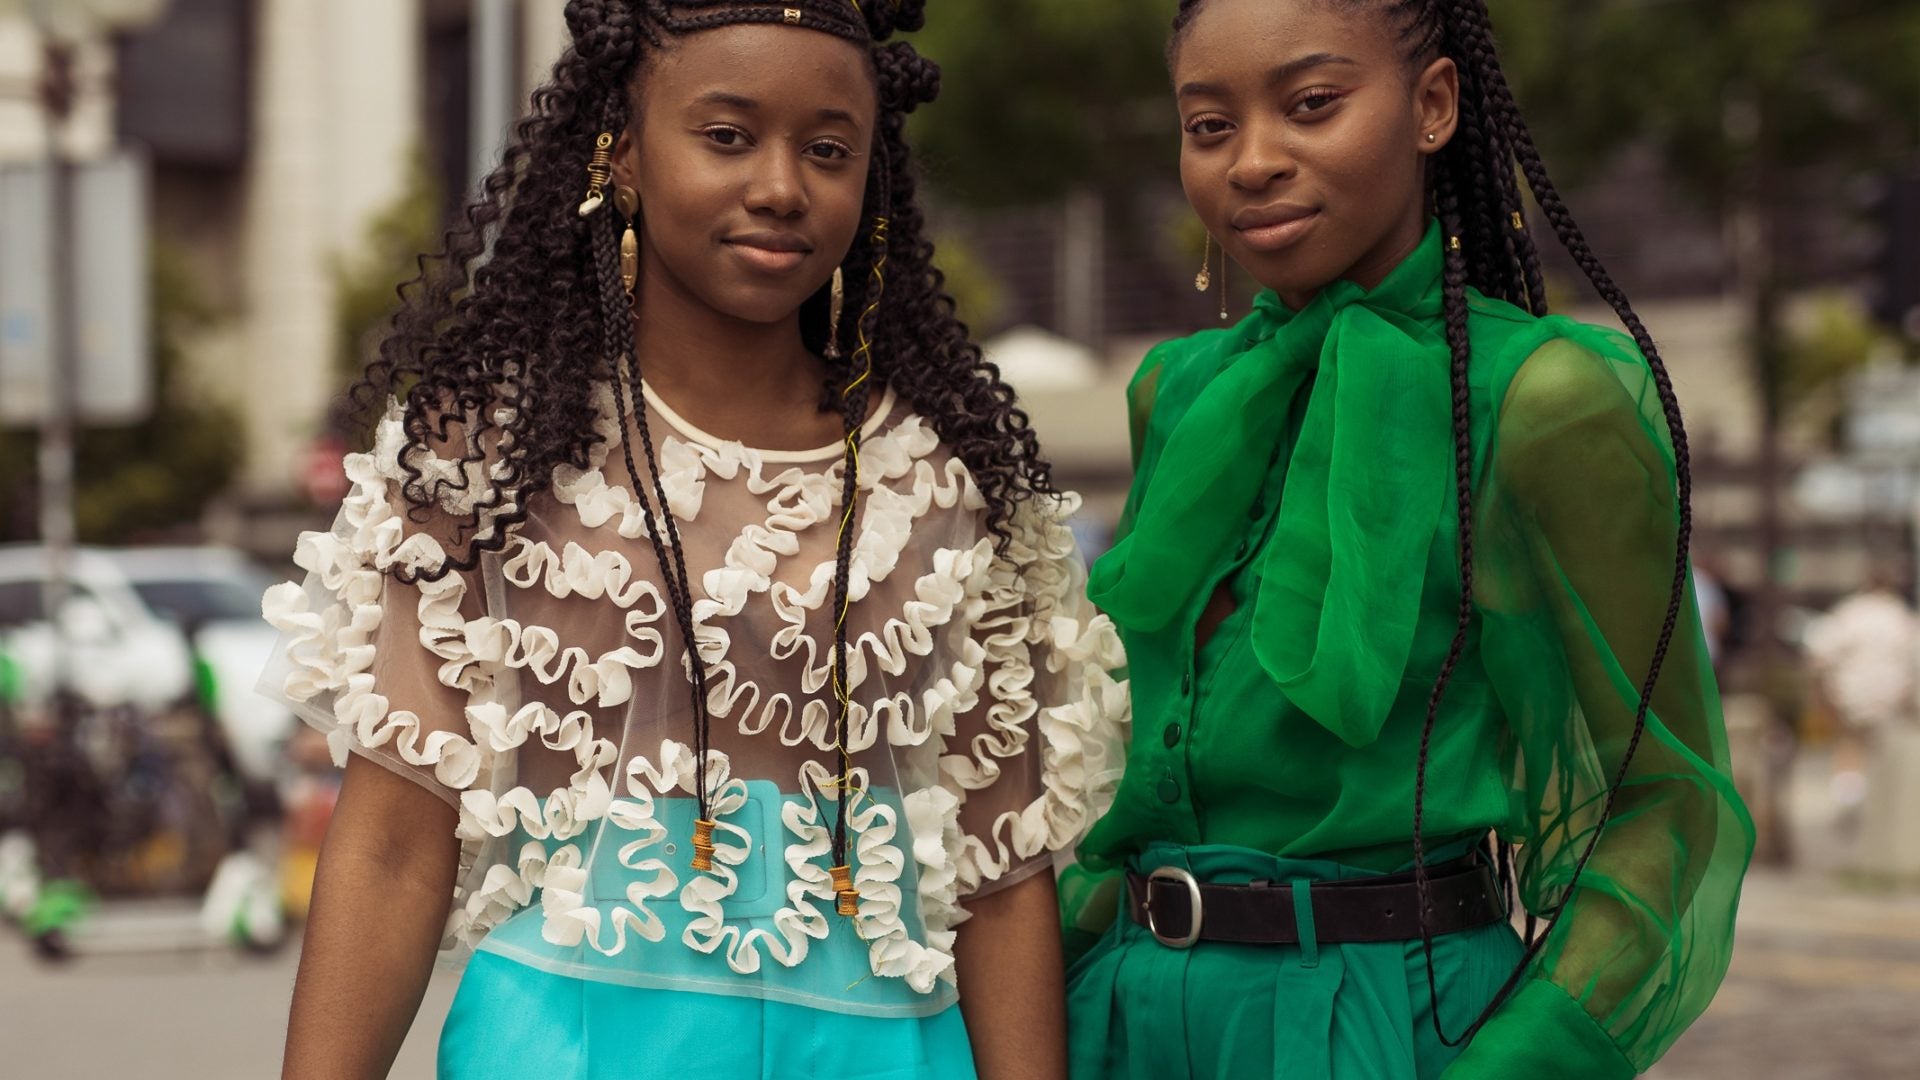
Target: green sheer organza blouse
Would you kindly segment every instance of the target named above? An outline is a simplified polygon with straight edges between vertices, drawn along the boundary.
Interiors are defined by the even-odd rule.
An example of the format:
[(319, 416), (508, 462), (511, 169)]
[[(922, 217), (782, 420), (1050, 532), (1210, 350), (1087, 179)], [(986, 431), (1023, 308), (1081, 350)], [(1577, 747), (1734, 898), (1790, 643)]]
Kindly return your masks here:
[[(1134, 723), (1125, 781), (1063, 885), (1070, 948), (1087, 943), (1113, 918), (1114, 871), (1149, 843), (1227, 844), (1390, 871), (1410, 861), (1415, 769), (1425, 704), (1455, 628), (1460, 585), (1450, 360), (1441, 308), (1442, 241), (1437, 229), (1374, 291), (1340, 281), (1297, 314), (1266, 293), (1240, 325), (1167, 343), (1150, 353), (1130, 389), (1137, 471), (1117, 546), (1096, 566), (1090, 592), (1122, 628), (1130, 660)], [(1632, 732), (1638, 694), (1666, 613), (1677, 525), (1674, 458), (1648, 364), (1626, 336), (1559, 317), (1540, 318), (1472, 292), (1470, 396), (1476, 579), (1471, 637), (1440, 711), (1430, 754), (1425, 827), (1431, 848), (1494, 831), (1520, 845), (1520, 894), (1532, 913), (1569, 909), (1524, 983), (1449, 1071), (1447, 1077), (1628, 1077), (1648, 1067), (1707, 1005), (1728, 965), (1739, 885), (1753, 847), (1752, 823), (1728, 776), (1726, 737), (1696, 610), (1689, 597), (1612, 821), (1572, 895), (1567, 888)], [(1234, 611), (1199, 645), (1202, 610), (1223, 587)]]

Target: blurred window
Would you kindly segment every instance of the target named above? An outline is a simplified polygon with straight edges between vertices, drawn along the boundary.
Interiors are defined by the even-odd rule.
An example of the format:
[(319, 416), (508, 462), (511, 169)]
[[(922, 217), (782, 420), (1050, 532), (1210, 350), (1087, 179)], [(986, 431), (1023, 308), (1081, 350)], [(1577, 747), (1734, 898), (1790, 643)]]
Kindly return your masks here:
[(125, 42), (118, 59), (118, 118), (122, 136), (149, 149), (159, 163), (205, 167), (236, 167), (243, 162), (247, 148), (250, 35), (246, 0), (171, 0), (161, 21)]
[(43, 606), (42, 585), (36, 580), (22, 581), (0, 581), (0, 627), (15, 627), (42, 619)]
[(261, 598), (263, 589), (254, 583), (234, 580), (196, 579), (136, 581), (133, 586), (144, 603), (160, 616), (182, 625), (195, 626), (211, 621), (236, 620), (258, 620), (261, 616)]

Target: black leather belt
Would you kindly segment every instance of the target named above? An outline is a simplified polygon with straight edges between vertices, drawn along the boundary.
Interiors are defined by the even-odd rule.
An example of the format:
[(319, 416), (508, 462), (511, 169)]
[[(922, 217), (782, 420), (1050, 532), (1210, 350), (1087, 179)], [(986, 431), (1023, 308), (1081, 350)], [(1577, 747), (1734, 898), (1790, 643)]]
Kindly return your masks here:
[[(1187, 949), (1199, 941), (1276, 945), (1299, 944), (1301, 939), (1293, 886), (1287, 883), (1217, 884), (1199, 882), (1185, 869), (1168, 865), (1145, 875), (1128, 872), (1128, 913), (1135, 923), (1147, 927), (1164, 946)], [(1308, 885), (1313, 940), (1323, 943), (1367, 943), (1417, 940), (1421, 935), (1416, 888), (1411, 873)], [(1430, 933), (1441, 935), (1493, 924), (1508, 918), (1502, 894), (1491, 868), (1475, 855), (1429, 868)]]

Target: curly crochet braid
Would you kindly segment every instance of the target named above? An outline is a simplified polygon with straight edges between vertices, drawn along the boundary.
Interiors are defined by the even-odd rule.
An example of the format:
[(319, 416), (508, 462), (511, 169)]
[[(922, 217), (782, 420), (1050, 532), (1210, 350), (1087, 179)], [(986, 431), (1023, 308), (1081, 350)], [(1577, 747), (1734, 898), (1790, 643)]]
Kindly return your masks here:
[[(924, 27), (926, 0), (785, 0), (777, 5), (729, 0), (570, 0), (564, 11), (573, 40), (492, 172), (437, 258), (421, 258), (419, 276), (400, 289), (405, 302), (379, 358), (352, 392), (362, 409), (393, 395), (405, 397), (402, 494), (417, 516), (438, 509), (452, 518), (446, 560), (424, 571), (395, 570), (409, 581), (475, 569), (488, 552), (501, 552), (560, 467), (584, 468), (602, 437), (580, 418), (592, 415), (594, 386), (610, 382), (620, 415), (638, 434), (621, 445), (689, 660), (695, 755), (709, 751), (710, 703), (706, 667), (698, 655), (685, 553), (668, 503), (641, 399), (640, 358), (634, 355), (632, 304), (619, 278), (618, 237), (626, 224), (605, 205), (583, 215), (580, 196), (597, 135), (625, 130), (632, 118), (635, 82), (650, 56), (680, 36), (730, 26), (777, 23), (833, 35), (868, 50), (878, 91), (879, 113), (862, 215), (863, 232), (842, 265), (852, 326), (831, 327), (825, 287), (800, 310), (801, 334), (809, 349), (827, 356), (833, 334), (859, 342), (830, 360), (819, 407), (842, 414), (846, 451), (834, 585), (834, 684), (839, 704), (840, 785), (851, 785), (846, 610), (854, 529), (860, 432), (876, 382), (890, 385), (924, 416), (970, 471), (986, 503), (985, 525), (1006, 551), (1017, 502), (1056, 491), (1026, 417), (959, 321), (927, 241), (905, 131), (906, 115), (939, 94), (940, 70), (892, 35)], [(848, 864), (847, 797), (840, 797), (832, 848), (838, 866)], [(460, 469), (428, 471), (422, 458), (452, 455)], [(702, 822), (710, 818), (704, 772), (695, 792)], [(646, 454), (644, 474), (633, 458), (636, 441)]]
[[(1640, 690), (1633, 731), (1602, 805), (1599, 828), (1594, 829), (1562, 894), (1570, 897), (1594, 852), (1645, 730), (1651, 697), (1669, 651), (1684, 604), (1692, 529), (1690, 455), (1680, 411), (1664, 361), (1641, 319), (1597, 257), (1552, 182), (1500, 65), (1491, 19), (1484, 0), (1330, 0), (1344, 8), (1386, 20), (1397, 31), (1408, 65), (1424, 65), (1441, 56), (1455, 60), (1460, 78), (1459, 125), (1453, 140), (1430, 160), (1429, 207), (1449, 238), (1443, 283), (1446, 335), (1451, 352), (1461, 595), (1455, 636), (1429, 697), (1417, 765), (1413, 818), (1414, 867), (1429, 988), (1437, 1001), (1423, 826), (1429, 753), (1438, 710), (1467, 641), (1474, 609), (1474, 524), (1469, 399), (1468, 287), (1541, 315), (1549, 312), (1538, 249), (1526, 228), (1519, 172), (1560, 242), (1629, 331), (1649, 364), (1673, 447), (1677, 477), (1678, 526), (1671, 591), (1660, 634)], [(1529, 917), (1528, 947), (1516, 969), (1490, 1004), (1463, 1034), (1449, 1037), (1433, 1009), (1433, 1024), (1443, 1043), (1456, 1047), (1471, 1038), (1519, 984), (1529, 963), (1540, 953), (1567, 905), (1559, 904), (1539, 934)], [(1207, 0), (1180, 0), (1168, 49), (1171, 57)], [(1498, 858), (1503, 879), (1511, 879), (1511, 851), (1503, 850)]]
[[(499, 166), (487, 176), (437, 254), (420, 256), (417, 276), (400, 287), (401, 308), (377, 358), (349, 393), (357, 409), (378, 410), (391, 394), (405, 401), (404, 497), (418, 514), (436, 508), (452, 516), (447, 560), (424, 576), (474, 570), (485, 553), (501, 551), (560, 466), (584, 467), (599, 438), (580, 418), (592, 414), (593, 387), (618, 377), (617, 337), (628, 338), (626, 307), (611, 311), (595, 249), (621, 227), (608, 212), (583, 221), (576, 213), (596, 135), (627, 126), (635, 80), (649, 56), (683, 34), (747, 23), (784, 23), (787, 8), (801, 11), (800, 25), (869, 48), (880, 93), (880, 116), (864, 219), (890, 218), (883, 249), (857, 241), (844, 264), (849, 313), (866, 311), (873, 287), (881, 304), (868, 318), (874, 378), (853, 396), (840, 393), (853, 376), (847, 361), (831, 368), (821, 408), (863, 415), (872, 383), (889, 385), (925, 417), (968, 467), (987, 504), (986, 526), (1005, 548), (1015, 505), (1034, 494), (1055, 494), (1049, 467), (1013, 392), (970, 339), (932, 259), (905, 134), (905, 115), (937, 97), (940, 69), (893, 36), (925, 25), (925, 0), (786, 0), (778, 5), (721, 0), (571, 0), (565, 11), (573, 41), (514, 129)], [(825, 289), (802, 309), (802, 333), (810, 349), (823, 352), (829, 333)], [(454, 474), (428, 473), (417, 462), (429, 452), (458, 461)], [(870, 281), (873, 264), (884, 257), (887, 268), (884, 294)]]

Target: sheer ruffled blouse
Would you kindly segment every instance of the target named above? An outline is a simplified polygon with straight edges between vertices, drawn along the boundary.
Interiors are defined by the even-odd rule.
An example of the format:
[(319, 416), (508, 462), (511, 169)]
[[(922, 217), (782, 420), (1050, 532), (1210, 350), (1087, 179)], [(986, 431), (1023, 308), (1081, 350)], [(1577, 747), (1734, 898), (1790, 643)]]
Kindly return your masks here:
[[(647, 393), (665, 489), (689, 559), (698, 650), (709, 671), (712, 742), (704, 763), (693, 753), (688, 658), (623, 460), (611, 392), (603, 388), (590, 470), (561, 469), (502, 551), (473, 572), (407, 586), (388, 571), (440, 564), (439, 515), (410, 514), (400, 494), (404, 440), (397, 411), (381, 425), (373, 452), (348, 459), (353, 488), (331, 532), (303, 535), (295, 558), (308, 577), (268, 592), (266, 615), (285, 635), (264, 687), (327, 735), (338, 759), (356, 751), (421, 783), (458, 808), (461, 869), (442, 948), (449, 956), (484, 947), (559, 973), (632, 985), (688, 987), (877, 1015), (929, 1014), (954, 1000), (952, 941), (968, 900), (1046, 870), (1111, 800), (1129, 708), (1118, 635), (1083, 599), (1084, 577), (1067, 524), (1075, 497), (1021, 503), (1008, 550), (997, 555), (974, 480), (927, 423), (889, 393), (866, 430), (850, 587), (853, 789), (849, 828), (861, 901), (856, 919), (835, 916), (828, 844), (838, 807), (830, 604), (843, 467), (839, 443), (815, 452), (763, 452), (703, 435)], [(704, 768), (718, 825), (713, 872), (691, 870), (692, 792)], [(408, 463), (431, 472), (451, 466), (417, 453)]]

